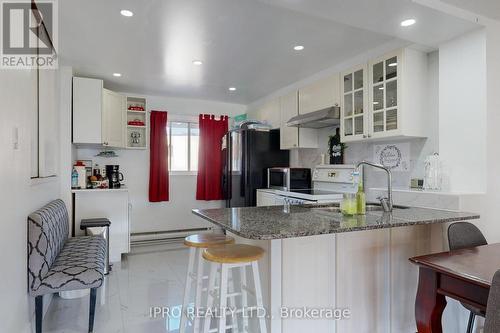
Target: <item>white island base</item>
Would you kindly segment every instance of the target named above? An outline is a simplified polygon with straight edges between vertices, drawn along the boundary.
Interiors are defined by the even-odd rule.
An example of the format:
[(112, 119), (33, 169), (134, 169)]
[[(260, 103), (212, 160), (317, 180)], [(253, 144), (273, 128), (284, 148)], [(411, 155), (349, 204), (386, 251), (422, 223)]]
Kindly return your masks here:
[[(418, 269), (408, 261), (409, 257), (442, 251), (442, 225), (438, 224), (379, 229), (264, 241), (247, 239), (231, 234), (238, 242), (260, 246), (266, 250), (266, 256), (259, 262), (263, 289), (265, 306), (272, 316), (267, 323), (271, 333), (302, 333), (306, 332), (323, 333), (415, 333), (414, 305), (418, 279)], [(284, 318), (281, 313), (290, 313), (292, 309), (327, 309), (324, 315), (335, 308), (337, 314), (343, 310), (350, 317), (337, 320), (331, 319)]]

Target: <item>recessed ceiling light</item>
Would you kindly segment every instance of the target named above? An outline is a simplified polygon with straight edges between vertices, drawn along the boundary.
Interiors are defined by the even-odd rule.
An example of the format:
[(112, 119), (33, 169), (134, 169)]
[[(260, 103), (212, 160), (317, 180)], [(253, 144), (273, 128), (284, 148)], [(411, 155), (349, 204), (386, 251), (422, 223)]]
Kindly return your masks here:
[(416, 20), (412, 18), (413, 19), (408, 19), (404, 20), (401, 22), (401, 26), (406, 27), (413, 25), (416, 23)]
[(396, 67), (397, 66), (397, 62), (392, 62), (394, 63), (389, 63), (388, 66), (391, 67)]
[(380, 103), (378, 102), (373, 102), (373, 105), (378, 105)]
[(300, 45), (295, 45), (293, 49), (297, 51), (300, 51), (304, 49), (304, 46)]
[(123, 75), (120, 73), (113, 73), (113, 76), (116, 77), (120, 77)]
[(132, 17), (134, 15), (132, 11), (123, 9), (123, 10), (120, 11), (120, 14), (123, 16), (128, 17)]
[(193, 65), (199, 66), (203, 64), (204, 63), (200, 60), (194, 60), (192, 61)]
[(384, 87), (382, 86), (383, 87), (379, 87), (379, 90), (384, 90)]
[(235, 91), (238, 90), (234, 87), (229, 87), (228, 90), (231, 91)]

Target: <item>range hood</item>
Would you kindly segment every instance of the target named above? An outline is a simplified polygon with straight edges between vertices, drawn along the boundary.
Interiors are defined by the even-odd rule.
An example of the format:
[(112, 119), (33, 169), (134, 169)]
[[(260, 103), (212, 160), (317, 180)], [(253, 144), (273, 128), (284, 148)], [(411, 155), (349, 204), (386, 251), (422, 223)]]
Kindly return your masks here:
[(296, 116), (292, 118), (288, 121), (286, 125), (290, 127), (315, 128), (315, 129), (327, 127), (335, 126), (340, 124), (340, 106), (334, 106), (328, 108)]

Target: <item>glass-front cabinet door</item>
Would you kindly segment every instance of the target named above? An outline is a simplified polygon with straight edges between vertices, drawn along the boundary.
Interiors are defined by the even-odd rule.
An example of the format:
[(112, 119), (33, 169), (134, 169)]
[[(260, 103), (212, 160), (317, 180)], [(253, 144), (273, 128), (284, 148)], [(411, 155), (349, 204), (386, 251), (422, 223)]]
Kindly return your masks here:
[(369, 137), (381, 137), (391, 135), (400, 128), (400, 113), (398, 112), (400, 105), (400, 90), (401, 52), (396, 52), (376, 61), (370, 63), (370, 75), (369, 79), (370, 85), (370, 99), (369, 103), (371, 128), (370, 127)]
[(367, 116), (367, 81), (368, 83), (366, 66), (361, 65), (353, 68), (343, 73), (341, 79), (341, 134), (343, 142), (347, 142), (366, 138), (369, 128), (367, 123), (369, 118)]

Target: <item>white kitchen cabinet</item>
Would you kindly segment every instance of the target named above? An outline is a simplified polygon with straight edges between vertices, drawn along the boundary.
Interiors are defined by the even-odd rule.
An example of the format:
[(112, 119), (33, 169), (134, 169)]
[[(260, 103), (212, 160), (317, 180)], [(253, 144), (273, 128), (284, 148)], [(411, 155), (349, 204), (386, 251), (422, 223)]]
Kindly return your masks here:
[(103, 80), (74, 77), (73, 80), (73, 143), (78, 144), (87, 144), (100, 145), (118, 148), (125, 148), (125, 123), (126, 97), (119, 94), (103, 88)]
[(338, 73), (331, 76), (313, 83), (303, 88), (299, 89), (299, 114), (304, 114), (320, 110), (337, 105), (340, 105), (340, 76)]
[(266, 103), (260, 107), (248, 113), (248, 118), (260, 121), (268, 124), (272, 126), (272, 128), (279, 128), (281, 119), (280, 114), (280, 102), (279, 97)]
[(125, 119), (126, 115), (124, 111), (126, 108), (126, 97), (107, 89), (103, 89), (103, 101), (102, 124), (102, 142), (104, 146), (117, 147), (125, 147), (125, 134), (124, 130), (125, 126)]
[(121, 259), (121, 254), (129, 252), (130, 248), (129, 195), (127, 189), (115, 189), (101, 190), (97, 189), (95, 190), (73, 190), (75, 198), (74, 210), (75, 218), (74, 228), (75, 235), (84, 235), (84, 231), (80, 230), (80, 224), (82, 219), (99, 218), (108, 218), (111, 222), (109, 233), (110, 249), (110, 262), (119, 262)]
[(289, 119), (299, 114), (298, 105), (298, 90), (291, 93), (280, 98), (280, 113), (281, 117), (280, 134), (280, 148), (283, 149), (306, 148), (318, 148), (318, 133), (316, 129), (289, 127), (286, 124)]
[(346, 71), (341, 74), (341, 93), (342, 97), (341, 102), (341, 136), (342, 142), (348, 142), (367, 138), (367, 134), (369, 130), (369, 116), (367, 115), (368, 93), (367, 65), (359, 65)]
[(102, 120), (103, 98), (103, 80), (75, 77), (73, 79), (73, 143), (80, 144), (102, 144)]
[[(409, 48), (404, 48), (390, 53), (369, 62), (363, 85), (364, 102), (368, 98), (368, 102), (363, 105), (363, 116), (359, 111), (359, 104), (361, 93), (353, 87), (353, 94), (359, 94), (358, 109), (358, 114), (356, 114), (356, 99), (354, 95), (351, 106), (350, 91), (344, 90), (350, 87), (349, 72), (344, 73), (342, 89), (343, 93), (341, 128), (342, 141), (346, 142), (376, 139), (415, 137), (427, 137), (428, 110), (426, 104), (427, 55), (423, 52)], [(363, 64), (357, 68), (364, 68)]]

